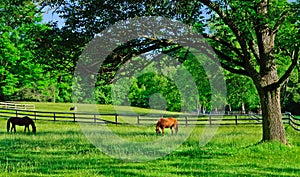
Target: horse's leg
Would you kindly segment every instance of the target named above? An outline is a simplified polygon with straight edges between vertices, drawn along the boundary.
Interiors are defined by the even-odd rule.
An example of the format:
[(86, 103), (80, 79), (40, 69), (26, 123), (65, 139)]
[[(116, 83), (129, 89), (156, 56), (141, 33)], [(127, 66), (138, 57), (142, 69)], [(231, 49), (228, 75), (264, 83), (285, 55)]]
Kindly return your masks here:
[(162, 129), (162, 134), (164, 134), (164, 127), (160, 128)]
[(178, 124), (175, 124), (174, 129), (175, 127), (175, 132), (177, 135), (178, 129)]
[(173, 131), (172, 126), (170, 127), (171, 131), (171, 132), (173, 136)]
[[(16, 129), (15, 124), (13, 124), (12, 129), (14, 129), (14, 132), (16, 132)], [(11, 131), (12, 131), (12, 130), (11, 129)]]

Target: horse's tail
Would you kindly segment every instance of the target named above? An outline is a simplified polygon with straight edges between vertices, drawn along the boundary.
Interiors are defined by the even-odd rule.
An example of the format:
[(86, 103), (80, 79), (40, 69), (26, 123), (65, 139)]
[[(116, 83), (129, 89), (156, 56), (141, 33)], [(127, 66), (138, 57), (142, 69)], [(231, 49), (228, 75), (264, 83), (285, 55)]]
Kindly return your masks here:
[(30, 121), (30, 123), (32, 127), (32, 132), (35, 133), (36, 133), (36, 127), (34, 122), (31, 118)]
[(7, 132), (9, 132), (10, 128), (11, 118), (9, 118), (7, 122)]
[(156, 133), (160, 133), (159, 127), (161, 126), (161, 121), (163, 120), (159, 119), (156, 125)]

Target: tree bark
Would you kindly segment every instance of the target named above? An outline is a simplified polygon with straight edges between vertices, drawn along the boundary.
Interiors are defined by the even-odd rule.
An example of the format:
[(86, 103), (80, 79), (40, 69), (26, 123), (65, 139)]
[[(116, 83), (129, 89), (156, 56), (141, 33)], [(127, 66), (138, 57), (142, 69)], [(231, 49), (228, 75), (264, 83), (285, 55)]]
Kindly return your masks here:
[(245, 105), (243, 101), (242, 103), (241, 106), (241, 114), (245, 114), (246, 113), (245, 109)]
[(281, 112), (280, 97), (280, 88), (277, 88), (273, 90), (265, 90), (260, 93), (260, 101), (262, 110), (263, 124), (262, 129), (263, 127), (263, 137), (262, 141), (278, 141), (282, 143), (287, 144), (287, 143), (284, 126), (283, 125)]
[[(271, 0), (260, 0), (255, 2), (252, 10), (256, 13), (255, 15), (245, 16), (246, 23), (253, 24), (253, 28), (251, 25), (247, 27), (242, 26), (239, 20), (235, 18), (235, 16), (227, 12), (227, 7), (225, 10), (219, 1), (205, 0), (200, 0), (203, 4), (207, 6), (218, 15), (223, 22), (229, 27), (239, 44), (240, 48), (237, 48), (233, 45), (231, 45), (224, 40), (218, 38), (218, 37), (209, 37), (220, 45), (231, 49), (234, 54), (238, 56), (236, 60), (230, 59), (232, 58), (221, 51), (217, 54), (221, 59), (231, 63), (236, 62), (232, 65), (239, 66), (244, 69), (237, 69), (228, 65), (223, 67), (229, 71), (245, 75), (251, 77), (259, 93), (263, 120), (263, 136), (262, 141), (279, 141), (285, 144), (287, 144), (284, 126), (282, 122), (280, 99), (280, 87), (289, 76), (298, 62), (298, 56), (299, 50), (297, 47), (291, 57), (292, 64), (288, 68), (283, 75), (279, 78), (276, 67), (275, 57), (274, 53), (275, 49), (275, 43), (276, 35), (289, 13), (285, 10), (279, 15), (273, 15), (269, 12), (272, 6)], [(231, 4), (235, 6), (234, 2), (230, 3), (230, 1), (223, 1), (229, 8)], [(276, 20), (276, 24), (274, 25), (268, 22)], [(244, 9), (247, 15), (248, 10)], [(255, 33), (252, 33), (253, 29)]]
[[(260, 76), (258, 89), (262, 111), (263, 123), (263, 136), (262, 141), (278, 141), (284, 144), (287, 144), (286, 136), (285, 131), (282, 120), (281, 108), (280, 97), (280, 86), (274, 54), (274, 50), (276, 33), (277, 32), (261, 19), (258, 18), (255, 23), (256, 24), (255, 29), (258, 42), (260, 70)], [(263, 16), (267, 16), (269, 4), (269, 0), (261, 0), (257, 7), (257, 12)]]

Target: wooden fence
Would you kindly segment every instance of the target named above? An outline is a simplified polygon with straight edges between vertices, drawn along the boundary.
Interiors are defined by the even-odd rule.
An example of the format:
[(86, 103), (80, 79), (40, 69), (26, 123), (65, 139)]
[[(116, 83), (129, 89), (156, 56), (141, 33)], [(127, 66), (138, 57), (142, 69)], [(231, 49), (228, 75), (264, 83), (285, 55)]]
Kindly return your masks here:
[(35, 110), (35, 105), (33, 104), (22, 104), (18, 103), (6, 102), (0, 102), (0, 108), (13, 109), (28, 110)]
[(300, 118), (297, 118), (290, 113), (286, 113), (288, 116), (288, 122), (290, 126), (294, 129), (298, 131), (300, 131)]
[[(73, 111), (65, 112), (52, 112), (20, 109), (0, 108), (0, 118), (17, 117), (22, 117), (26, 115), (32, 118), (37, 121), (42, 120), (40, 121), (67, 122), (94, 123), (101, 124), (116, 124), (114, 125), (123, 124), (148, 125), (154, 125), (157, 121), (159, 117), (168, 117), (172, 115), (141, 115), (119, 114), (105, 114), (93, 113), (71, 112)], [(211, 114), (203, 115), (185, 114), (181, 114), (172, 116), (178, 119), (180, 125), (187, 126), (195, 125), (197, 126), (201, 126), (207, 125), (211, 126), (218, 125), (234, 125), (257, 124), (262, 124), (262, 119), (260, 115), (252, 114), (241, 114), (229, 115)], [(300, 118), (297, 118), (289, 113), (283, 113), (283, 122), (292, 126), (296, 130), (300, 131)]]

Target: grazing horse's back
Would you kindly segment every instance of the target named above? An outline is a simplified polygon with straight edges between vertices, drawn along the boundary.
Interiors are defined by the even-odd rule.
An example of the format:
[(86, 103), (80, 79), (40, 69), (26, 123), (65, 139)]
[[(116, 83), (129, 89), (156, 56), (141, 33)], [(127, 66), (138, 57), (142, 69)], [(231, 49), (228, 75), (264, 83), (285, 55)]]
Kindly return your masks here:
[(176, 118), (171, 118), (171, 117), (169, 118), (160, 118), (157, 123), (156, 126), (156, 132), (159, 133), (160, 133), (159, 127), (162, 131), (163, 134), (164, 132), (164, 128), (170, 128), (173, 135), (173, 130), (172, 128), (176, 129), (175, 130), (176, 135), (178, 131), (178, 122)]
[[(27, 116), (26, 116), (22, 118), (14, 117), (10, 117), (7, 122), (7, 132), (12, 131), (14, 128), (14, 132), (16, 132), (16, 130), (15, 126), (17, 125), (21, 126), (25, 126), (25, 130), (23, 131), (26, 131), (26, 127), (27, 128), (29, 132), (29, 125), (33, 126), (32, 127), (32, 132), (35, 133), (36, 133), (36, 128), (35, 124), (33, 120)], [(10, 128), (10, 124), (12, 124), (11, 130)]]

